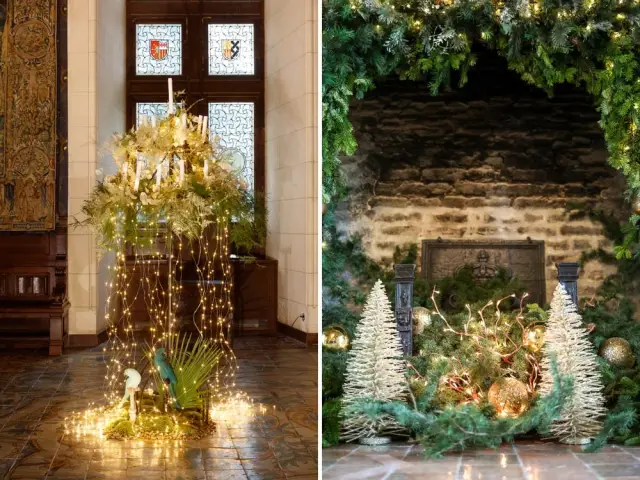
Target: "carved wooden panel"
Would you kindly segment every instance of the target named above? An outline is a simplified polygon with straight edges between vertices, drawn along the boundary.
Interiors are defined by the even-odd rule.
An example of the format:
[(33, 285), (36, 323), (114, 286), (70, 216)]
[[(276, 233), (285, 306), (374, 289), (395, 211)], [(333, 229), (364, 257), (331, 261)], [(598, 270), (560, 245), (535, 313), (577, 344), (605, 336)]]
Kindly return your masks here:
[(519, 241), (467, 241), (445, 240), (422, 240), (422, 274), (428, 281), (436, 281), (445, 277), (454, 275), (458, 269), (466, 265), (473, 265), (474, 276), (478, 282), (484, 281), (496, 274), (499, 268), (507, 269), (513, 276), (518, 278), (528, 289), (530, 303), (544, 303), (546, 298), (545, 287), (545, 265), (544, 242), (531, 240)]
[(56, 39), (57, 17), (56, 0), (0, 0), (0, 231), (34, 231), (51, 230), (55, 229), (56, 153), (57, 138), (56, 125), (57, 101), (57, 58)]

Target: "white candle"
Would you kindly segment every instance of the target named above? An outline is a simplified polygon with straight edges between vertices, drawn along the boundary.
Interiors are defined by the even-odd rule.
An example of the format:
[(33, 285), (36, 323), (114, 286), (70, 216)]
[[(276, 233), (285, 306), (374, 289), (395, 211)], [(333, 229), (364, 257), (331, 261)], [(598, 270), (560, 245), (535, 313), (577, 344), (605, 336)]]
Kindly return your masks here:
[(151, 125), (155, 130), (156, 126), (156, 120), (155, 116), (152, 115), (151, 118)]
[(203, 170), (205, 179), (208, 175), (208, 160), (206, 157), (204, 160), (204, 165)]
[(182, 124), (182, 126), (185, 130), (187, 127), (187, 115), (186, 113), (182, 113), (181, 118)]
[(138, 192), (139, 187), (140, 177), (141, 176), (142, 162), (138, 160), (137, 162), (136, 169), (136, 173), (134, 185), (134, 191)]
[(182, 184), (184, 180), (185, 172), (185, 165), (184, 160), (181, 159), (179, 164), (180, 172), (180, 184)]
[(125, 161), (122, 166), (122, 173), (123, 181), (126, 182), (128, 181), (128, 162)]
[(159, 187), (160, 187), (162, 175), (162, 164), (160, 161), (157, 166), (156, 173), (156, 186)]
[(168, 112), (171, 116), (174, 112), (174, 104), (173, 87), (172, 78), (168, 78), (169, 101), (169, 108)]
[(206, 141), (206, 137), (208, 122), (208, 117), (206, 116), (204, 116), (202, 127), (202, 140), (203, 142)]
[(197, 133), (200, 133), (202, 129), (202, 122), (203, 118), (202, 115), (200, 115), (198, 116), (197, 125)]

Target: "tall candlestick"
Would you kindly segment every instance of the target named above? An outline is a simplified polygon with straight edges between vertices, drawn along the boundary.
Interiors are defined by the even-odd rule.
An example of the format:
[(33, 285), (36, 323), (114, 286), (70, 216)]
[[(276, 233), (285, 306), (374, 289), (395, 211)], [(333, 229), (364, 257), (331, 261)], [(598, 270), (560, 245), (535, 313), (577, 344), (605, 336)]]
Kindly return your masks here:
[(202, 123), (203, 119), (202, 115), (200, 115), (198, 116), (197, 125), (197, 133), (200, 133), (202, 128)]
[(187, 115), (186, 113), (182, 113), (181, 118), (182, 126), (185, 130), (187, 127)]
[(179, 164), (180, 172), (180, 184), (182, 184), (184, 180), (185, 172), (185, 165), (184, 160), (181, 159)]
[(126, 182), (128, 181), (128, 162), (125, 161), (122, 166), (122, 173), (123, 181)]
[(151, 117), (151, 125), (155, 130), (156, 126), (156, 118), (153, 114)]
[(134, 191), (138, 192), (139, 187), (140, 177), (141, 176), (142, 162), (138, 160), (137, 162), (136, 169), (136, 173), (134, 185)]
[(175, 114), (174, 113), (174, 102), (173, 89), (173, 85), (172, 78), (168, 78), (169, 101), (169, 109), (168, 111), (169, 115)]
[(208, 117), (206, 116), (205, 115), (203, 120), (202, 127), (202, 141), (206, 141), (206, 137), (208, 122)]
[(203, 170), (205, 179), (208, 175), (208, 160), (206, 157), (204, 160), (204, 165)]

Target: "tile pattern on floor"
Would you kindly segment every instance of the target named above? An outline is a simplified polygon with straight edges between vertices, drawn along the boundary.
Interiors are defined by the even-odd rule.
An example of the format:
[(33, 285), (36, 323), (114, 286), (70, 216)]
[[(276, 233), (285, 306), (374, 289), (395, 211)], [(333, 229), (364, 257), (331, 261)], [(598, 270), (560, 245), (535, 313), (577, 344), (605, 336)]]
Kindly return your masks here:
[(640, 447), (608, 446), (596, 453), (582, 453), (581, 447), (563, 445), (550, 442), (517, 442), (513, 444), (505, 444), (495, 450), (471, 450), (458, 454), (447, 454), (441, 459), (425, 459), (421, 445), (394, 444), (389, 446), (371, 447), (355, 445), (345, 445), (324, 449), (322, 453), (323, 480), (413, 480), (421, 479), (436, 480), (619, 480), (640, 479)]
[(318, 360), (315, 348), (307, 349), (303, 344), (284, 337), (238, 338), (234, 347), (240, 368), (236, 380), (237, 389), (246, 393), (256, 403), (270, 406), (267, 412), (240, 426), (231, 423), (219, 424), (214, 435), (203, 440), (156, 444), (146, 441), (115, 441), (81, 438), (64, 434), (63, 421), (71, 412), (85, 409), (89, 402), (99, 402), (103, 394), (104, 364), (100, 347), (91, 351), (73, 352), (53, 359), (39, 355), (0, 355), (0, 474), (2, 479), (47, 480), (149, 479), (158, 480), (268, 480), (284, 479), (309, 480), (318, 478), (317, 426), (317, 376)]

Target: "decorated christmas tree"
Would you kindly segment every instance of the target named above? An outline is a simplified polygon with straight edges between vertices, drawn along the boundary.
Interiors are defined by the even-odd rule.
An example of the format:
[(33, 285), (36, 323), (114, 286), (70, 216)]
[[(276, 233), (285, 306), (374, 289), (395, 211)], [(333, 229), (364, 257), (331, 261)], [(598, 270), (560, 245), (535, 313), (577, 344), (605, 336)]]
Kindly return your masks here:
[(361, 411), (349, 411), (349, 407), (365, 400), (380, 402), (402, 401), (406, 398), (408, 391), (401, 345), (390, 303), (385, 292), (382, 281), (378, 280), (370, 293), (364, 308), (361, 321), (357, 326), (352, 348), (348, 358), (343, 403), (345, 413), (342, 423), (342, 438), (347, 441), (359, 440), (363, 443), (385, 443), (390, 440), (383, 436), (402, 433), (403, 429), (391, 415), (385, 414), (370, 416)]
[(560, 283), (554, 293), (545, 334), (544, 355), (542, 362), (542, 380), (539, 391), (544, 394), (552, 392), (553, 386), (553, 379), (550, 373), (552, 362), (555, 358), (560, 373), (569, 376), (573, 379), (573, 388), (571, 394), (565, 399), (560, 416), (551, 426), (551, 433), (564, 443), (581, 444), (587, 443), (600, 432), (606, 410), (604, 404), (603, 385), (594, 347), (588, 338), (589, 334), (582, 321), (571, 298)]

